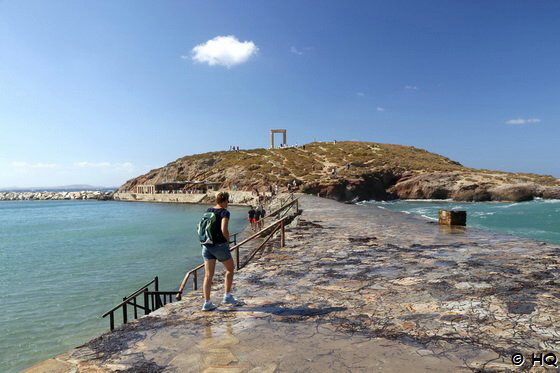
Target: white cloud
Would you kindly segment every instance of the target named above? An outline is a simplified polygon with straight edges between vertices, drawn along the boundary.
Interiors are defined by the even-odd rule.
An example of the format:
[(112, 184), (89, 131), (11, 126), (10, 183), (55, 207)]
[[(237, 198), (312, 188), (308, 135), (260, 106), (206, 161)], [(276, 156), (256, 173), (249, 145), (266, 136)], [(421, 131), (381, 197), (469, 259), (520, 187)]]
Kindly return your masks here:
[(115, 163), (114, 166), (115, 170), (125, 172), (130, 172), (134, 171), (135, 167), (132, 163), (128, 162), (125, 162), (121, 163)]
[[(229, 68), (232, 66), (246, 62), (250, 57), (257, 53), (258, 47), (251, 41), (240, 42), (235, 36), (229, 35), (231, 36), (218, 36), (202, 44), (195, 46), (192, 50), (192, 60), (201, 63), (207, 63), (211, 66), (216, 65), (221, 65)], [(181, 57), (185, 59), (190, 58), (186, 56)]]
[(376, 109), (378, 112), (384, 112), (385, 110), (385, 108), (381, 107), (378, 106)]
[(129, 173), (135, 170), (135, 166), (129, 162), (114, 163), (106, 162), (93, 162), (84, 161), (80, 162), (74, 162), (73, 165), (75, 168), (84, 169), (103, 169), (111, 171), (123, 172), (127, 172)]
[(299, 50), (294, 46), (291, 46), (290, 51), (295, 54), (299, 55), (303, 55), (303, 51)]
[(24, 168), (28, 167), (28, 163), (27, 162), (19, 161), (15, 161), (10, 163), (10, 166), (14, 168)]
[(312, 47), (306, 47), (300, 48), (293, 46), (290, 47), (290, 52), (298, 55), (302, 55), (309, 51), (311, 51), (315, 49)]
[(404, 89), (409, 90), (419, 90), (419, 88), (417, 86), (407, 85), (404, 88)]
[(537, 123), (541, 122), (541, 119), (537, 118), (514, 118), (516, 119), (511, 119), (505, 122), (506, 124), (519, 125), (529, 124), (533, 123)]
[(107, 168), (111, 166), (112, 165), (108, 162), (101, 162), (95, 163), (84, 161), (82, 162), (75, 162), (74, 165), (75, 167), (82, 168)]

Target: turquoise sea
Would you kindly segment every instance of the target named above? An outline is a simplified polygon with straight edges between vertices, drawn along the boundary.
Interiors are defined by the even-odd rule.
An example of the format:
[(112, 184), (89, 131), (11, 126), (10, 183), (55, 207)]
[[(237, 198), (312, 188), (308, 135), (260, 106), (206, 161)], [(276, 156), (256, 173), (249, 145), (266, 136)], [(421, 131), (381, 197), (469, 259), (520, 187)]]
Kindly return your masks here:
[[(14, 373), (75, 347), (109, 330), (108, 318), (102, 319), (100, 315), (122, 301), (123, 297), (159, 275), (161, 290), (175, 290), (188, 269), (202, 262), (195, 232), (196, 223), (207, 206), (194, 205), (135, 203), (108, 201), (0, 201), (0, 317), (0, 373)], [(246, 227), (246, 208), (230, 206), (231, 216), (230, 232), (239, 232)]]
[(464, 203), (436, 200), (401, 200), (386, 202), (368, 201), (361, 204), (403, 212), (409, 214), (417, 214), (431, 220), (437, 220), (439, 209), (462, 210), (467, 210), (467, 227), (472, 227), (507, 233), (553, 243), (560, 243), (560, 200), (547, 200), (537, 199), (533, 201), (516, 203), (479, 202), (473, 203)]

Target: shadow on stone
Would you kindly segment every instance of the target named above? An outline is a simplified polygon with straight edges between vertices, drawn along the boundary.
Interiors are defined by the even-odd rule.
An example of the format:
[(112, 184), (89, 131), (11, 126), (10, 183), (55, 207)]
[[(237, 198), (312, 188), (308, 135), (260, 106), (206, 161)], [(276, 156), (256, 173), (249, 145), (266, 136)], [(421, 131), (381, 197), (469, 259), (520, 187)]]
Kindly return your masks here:
[(344, 311), (348, 308), (344, 307), (334, 307), (318, 308), (296, 307), (292, 308), (288, 307), (282, 307), (283, 303), (273, 303), (260, 306), (239, 307), (226, 310), (219, 310), (222, 312), (255, 312), (268, 313), (275, 316), (290, 317), (310, 317), (326, 315), (333, 312)]
[(144, 361), (144, 362), (139, 363), (125, 370), (118, 370), (115, 372), (120, 373), (158, 373), (162, 372), (166, 368), (161, 366), (160, 366), (153, 362), (148, 362)]

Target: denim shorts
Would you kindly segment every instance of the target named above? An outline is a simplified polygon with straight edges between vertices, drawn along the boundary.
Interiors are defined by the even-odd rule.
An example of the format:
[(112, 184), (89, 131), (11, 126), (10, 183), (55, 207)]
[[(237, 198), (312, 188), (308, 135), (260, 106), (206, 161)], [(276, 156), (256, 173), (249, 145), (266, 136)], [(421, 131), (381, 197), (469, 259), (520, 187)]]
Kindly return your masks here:
[(202, 255), (205, 260), (218, 260), (222, 262), (233, 258), (230, 252), (229, 243), (219, 243), (221, 244), (209, 245), (202, 245)]

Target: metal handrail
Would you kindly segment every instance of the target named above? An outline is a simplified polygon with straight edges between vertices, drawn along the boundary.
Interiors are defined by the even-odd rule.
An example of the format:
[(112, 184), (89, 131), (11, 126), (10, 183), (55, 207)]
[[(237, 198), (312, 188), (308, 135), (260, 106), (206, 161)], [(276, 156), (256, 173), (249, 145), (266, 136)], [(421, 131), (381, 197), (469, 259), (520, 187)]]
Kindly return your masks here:
[(298, 199), (293, 199), (293, 196), (292, 199), (290, 202), (286, 203), (286, 201), (283, 202), (282, 206), (281, 206), (269, 214), (268, 216), (273, 216), (280, 212), (280, 211), (285, 209), (289, 207), (295, 203), (297, 203)]
[(248, 258), (246, 260), (245, 265), (249, 263), (249, 262), (265, 245), (273, 236), (278, 230), (284, 228), (277, 225), (274, 229), (260, 245), (260, 246), (256, 248), (253, 252), (249, 254)]
[(232, 243), (235, 245), (237, 242), (237, 235), (241, 233), (242, 232), (237, 232), (239, 233), (233, 233), (235, 234), (231, 235), (233, 238), (234, 239), (229, 241), (230, 245)]
[[(203, 268), (205, 264), (201, 264), (188, 272), (185, 276), (178, 292), (170, 291), (159, 291), (159, 281), (157, 276), (152, 280), (132, 293), (123, 298), (123, 301), (102, 315), (102, 319), (110, 315), (110, 330), (114, 331), (115, 318), (114, 313), (121, 307), (123, 313), (122, 318), (125, 325), (128, 321), (128, 305), (132, 306), (134, 311), (134, 318), (138, 318), (138, 309), (142, 310), (146, 315), (164, 305), (173, 301), (173, 295), (175, 295), (177, 300), (181, 300), (181, 295), (190, 277), (193, 276), (193, 281), (194, 289), (197, 290), (197, 271)], [(236, 252), (236, 263), (237, 269), (241, 269), (240, 256), (240, 247), (255, 238), (271, 231), (259, 247), (251, 252), (243, 266), (247, 264), (264, 246), (273, 236), (277, 232), (281, 229), (280, 242), (282, 247), (285, 243), (285, 223), (289, 216), (284, 216), (237, 244), (237, 237), (240, 233), (239, 232), (231, 235), (229, 243), (234, 245), (230, 248), (230, 252)], [(269, 215), (261, 220), (269, 219), (285, 209), (285, 214), (295, 204), (297, 213), (298, 201), (292, 194), (286, 200), (281, 202), (282, 206)], [(137, 303), (137, 297), (143, 295), (143, 305)], [(149, 291), (149, 287), (154, 284), (154, 291)], [(285, 202), (290, 199), (289, 203)]]
[(299, 211), (299, 199), (293, 199), (293, 194), (291, 194), (292, 200), (293, 201), (289, 202), (275, 210), (274, 211), (263, 218), (260, 219), (260, 221), (263, 221), (280, 214), (281, 211), (284, 210), (288, 211), (291, 206), (296, 205), (296, 213), (298, 209)]
[[(270, 229), (274, 228), (265, 241), (259, 248), (252, 253), (249, 260), (255, 255), (274, 234), (280, 229), (282, 230), (281, 235), (281, 246), (284, 245), (285, 238), (284, 223), (290, 217), (284, 216), (266, 227), (257, 232), (230, 248), (230, 252), (236, 251), (236, 266), (238, 270), (240, 269), (239, 248), (244, 244), (252, 240), (266, 232)], [(176, 295), (176, 299), (180, 300), (183, 291), (191, 276), (193, 277), (193, 286), (194, 290), (198, 290), (198, 276), (197, 271), (204, 267), (204, 262), (186, 273), (180, 285)], [(282, 206), (269, 215), (268, 218), (269, 218), (281, 211), (285, 209), (288, 209), (295, 204), (298, 208), (298, 198), (294, 199), (293, 194), (291, 195), (292, 201)]]
[(288, 215), (288, 213), (293, 205), (295, 204), (296, 206), (296, 214), (299, 209), (298, 201), (296, 198), (296, 200), (289, 202), (285, 205), (279, 208), (272, 213), (258, 220), (257, 223), (262, 226), (264, 224), (265, 224), (273, 218), (280, 219)]
[[(154, 283), (158, 284), (158, 278), (157, 275), (154, 279), (147, 284), (137, 290), (133, 293), (123, 298), (123, 301), (112, 309), (103, 314), (102, 317), (105, 317), (110, 313), (116, 310), (125, 304), (133, 298), (137, 297), (139, 295), (147, 289), (149, 285), (153, 284)], [(157, 292), (158, 290), (158, 286), (156, 285), (155, 287)]]
[[(230, 252), (236, 251), (236, 265), (237, 269), (240, 269), (239, 256), (239, 248), (244, 244), (263, 234), (263, 233), (271, 228), (284, 223), (284, 221), (289, 218), (287, 216), (271, 224), (265, 228), (255, 233), (238, 244), (230, 248)], [(177, 299), (180, 299), (183, 291), (191, 275), (193, 276), (194, 286), (194, 290), (197, 290), (197, 271), (204, 267), (204, 262), (196, 267), (187, 272), (181, 283), (177, 292)], [(272, 233), (273, 235), (277, 230), (276, 228)]]
[[(157, 275), (153, 280), (126, 297), (123, 298), (123, 301), (113, 308), (102, 315), (102, 319), (110, 315), (110, 328), (112, 332), (114, 329), (115, 320), (114, 313), (117, 309), (122, 308), (122, 318), (125, 325), (128, 321), (128, 312), (127, 305), (133, 306), (134, 314), (134, 318), (138, 317), (137, 309), (140, 308), (147, 315), (153, 310), (157, 309), (161, 301), (158, 302), (152, 301), (152, 309), (150, 309), (149, 302), (149, 296), (148, 287), (154, 283), (155, 292), (159, 292), (159, 281)], [(143, 306), (138, 304), (136, 299), (139, 295), (143, 294), (144, 302)]]
[(151, 285), (151, 284), (156, 283), (155, 288), (158, 289), (158, 278), (157, 275), (154, 279), (145, 285), (143, 286), (133, 293), (123, 298), (129, 298), (133, 295), (139, 291), (144, 289)]

